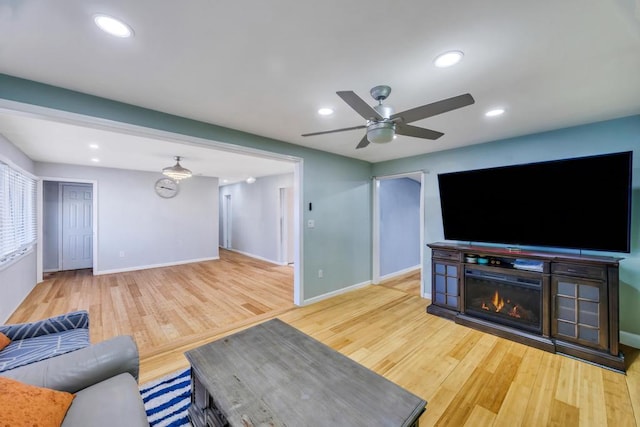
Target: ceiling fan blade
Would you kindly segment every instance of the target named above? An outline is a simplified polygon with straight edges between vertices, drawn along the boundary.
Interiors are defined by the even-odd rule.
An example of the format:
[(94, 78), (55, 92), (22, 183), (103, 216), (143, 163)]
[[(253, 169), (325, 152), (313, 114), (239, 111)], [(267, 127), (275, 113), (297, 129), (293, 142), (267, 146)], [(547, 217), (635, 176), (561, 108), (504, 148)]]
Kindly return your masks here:
[(367, 135), (365, 134), (364, 136), (356, 147), (356, 149), (359, 149), (364, 148), (369, 145), (369, 140), (367, 139)]
[(383, 120), (383, 118), (374, 108), (369, 105), (356, 94), (352, 91), (338, 91), (337, 94), (339, 96), (353, 109), (364, 118), (367, 120), (375, 119), (378, 120)]
[(408, 125), (401, 123), (396, 124), (396, 129), (395, 133), (399, 135), (409, 136), (426, 139), (434, 140), (439, 138), (444, 135), (443, 133), (436, 131), (424, 128)]
[(312, 133), (302, 134), (301, 136), (305, 137), (308, 136), (312, 136), (325, 134), (339, 132), (366, 128), (366, 125), (359, 125), (361, 126), (357, 126), (346, 128), (336, 129), (334, 130), (324, 131)]
[(392, 120), (400, 118), (401, 122), (408, 123), (427, 118), (463, 107), (473, 104), (475, 100), (469, 93), (457, 96), (432, 103), (394, 114), (390, 117)]

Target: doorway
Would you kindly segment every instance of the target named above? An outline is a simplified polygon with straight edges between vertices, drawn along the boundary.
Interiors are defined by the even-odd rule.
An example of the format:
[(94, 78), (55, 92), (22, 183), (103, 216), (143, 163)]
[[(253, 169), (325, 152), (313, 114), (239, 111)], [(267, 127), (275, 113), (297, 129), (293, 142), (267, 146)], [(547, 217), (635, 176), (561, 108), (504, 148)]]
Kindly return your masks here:
[(401, 174), (374, 178), (373, 247), (373, 283), (377, 284), (383, 281), (420, 269), (420, 295), (424, 297), (425, 292), (423, 268), (424, 224), (424, 172), (413, 172)]
[(94, 268), (95, 201), (94, 196), (94, 184), (85, 182), (72, 182), (58, 181), (46, 179), (42, 184), (42, 212), (43, 272), (50, 272)]

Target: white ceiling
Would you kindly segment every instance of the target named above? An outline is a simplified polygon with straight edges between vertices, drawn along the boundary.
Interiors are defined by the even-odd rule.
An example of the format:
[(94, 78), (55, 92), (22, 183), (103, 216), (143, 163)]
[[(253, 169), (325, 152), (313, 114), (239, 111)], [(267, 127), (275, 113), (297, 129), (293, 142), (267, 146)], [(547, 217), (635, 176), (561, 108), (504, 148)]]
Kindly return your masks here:
[(220, 186), (246, 180), (249, 176), (258, 177), (294, 172), (294, 162), (247, 155), (227, 150), (206, 148), (196, 142), (172, 139), (163, 139), (134, 134), (120, 130), (115, 131), (69, 123), (57, 120), (46, 119), (0, 109), (0, 133), (17, 146), (28, 156), (35, 161), (137, 170), (161, 173), (162, 168), (175, 164), (174, 156), (181, 156), (181, 165), (189, 169), (197, 176), (218, 177)]
[[(455, 2), (446, 0), (410, 0), (246, 1), (91, 0), (31, 1), (6, 0), (0, 3), (0, 72), (352, 157), (376, 162), (640, 113), (640, 0), (568, 0)], [(387, 102), (400, 111), (468, 92), (477, 100), (474, 105), (413, 123), (446, 133), (437, 142), (402, 136), (390, 143), (354, 150), (365, 131), (360, 130), (303, 138), (300, 134), (364, 124), (362, 119), (334, 93), (339, 90), (352, 90), (373, 105), (368, 89), (382, 83), (394, 88)], [(66, 130), (57, 128), (58, 140), (35, 141), (42, 136), (23, 129), (34, 125), (24, 118), (6, 120), (6, 114), (0, 121), (0, 133), (11, 131), (25, 137), (16, 143), (34, 158), (53, 162)], [(91, 21), (94, 13), (105, 13), (121, 18), (134, 28), (135, 37), (123, 40), (102, 33)], [(431, 63), (437, 54), (453, 49), (463, 50), (464, 60), (452, 68), (438, 69)], [(173, 154), (145, 141), (138, 141), (142, 147), (136, 156)], [(115, 137), (113, 157), (125, 161), (122, 139)], [(507, 110), (502, 117), (486, 118), (484, 112), (499, 105)], [(318, 107), (334, 107), (335, 115), (325, 118), (316, 114)]]

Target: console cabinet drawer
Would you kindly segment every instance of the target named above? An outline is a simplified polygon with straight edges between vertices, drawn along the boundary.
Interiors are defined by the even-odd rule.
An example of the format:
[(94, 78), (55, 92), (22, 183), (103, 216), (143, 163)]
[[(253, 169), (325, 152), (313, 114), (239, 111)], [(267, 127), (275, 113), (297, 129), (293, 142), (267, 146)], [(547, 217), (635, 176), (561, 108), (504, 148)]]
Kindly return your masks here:
[(594, 279), (600, 280), (604, 280), (607, 278), (606, 273), (606, 269), (602, 267), (578, 264), (562, 263), (552, 263), (552, 274), (557, 274), (575, 276)]
[(435, 249), (433, 249), (432, 253), (432, 257), (435, 258), (447, 260), (459, 261), (460, 259), (460, 253), (457, 251), (450, 251)]

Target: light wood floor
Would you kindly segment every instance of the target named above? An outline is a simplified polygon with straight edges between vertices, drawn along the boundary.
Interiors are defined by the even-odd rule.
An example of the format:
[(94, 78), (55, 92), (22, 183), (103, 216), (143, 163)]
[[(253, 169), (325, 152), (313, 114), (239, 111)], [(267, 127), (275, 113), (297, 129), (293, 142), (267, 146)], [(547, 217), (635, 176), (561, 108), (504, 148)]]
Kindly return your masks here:
[(292, 269), (252, 260), (237, 254), (222, 251), (220, 261), (93, 278), (86, 274), (61, 274), (38, 285), (9, 321), (14, 322), (37, 319), (73, 309), (86, 308), (91, 312), (91, 340), (98, 341), (120, 333), (132, 333), (141, 349), (141, 383), (188, 366), (182, 352), (274, 316), (279, 318), (427, 400), (427, 410), (420, 419), (420, 426), (463, 426), (636, 426), (640, 424), (640, 351), (624, 347), (628, 369), (627, 376), (562, 356), (552, 354), (467, 328), (424, 312), (428, 301), (419, 297), (419, 274), (413, 273), (377, 286), (369, 286), (304, 307), (292, 307)]

